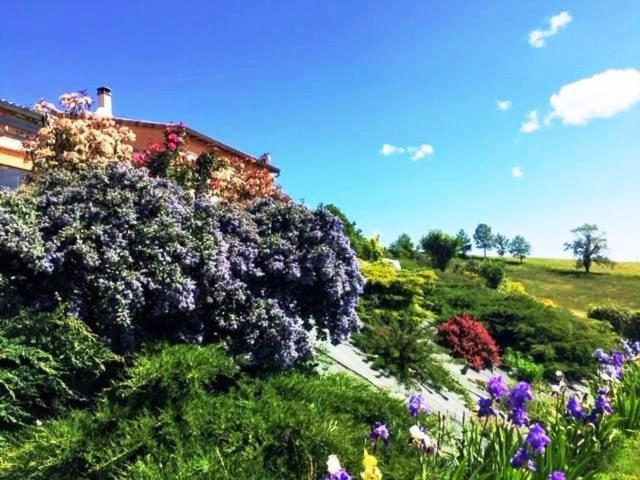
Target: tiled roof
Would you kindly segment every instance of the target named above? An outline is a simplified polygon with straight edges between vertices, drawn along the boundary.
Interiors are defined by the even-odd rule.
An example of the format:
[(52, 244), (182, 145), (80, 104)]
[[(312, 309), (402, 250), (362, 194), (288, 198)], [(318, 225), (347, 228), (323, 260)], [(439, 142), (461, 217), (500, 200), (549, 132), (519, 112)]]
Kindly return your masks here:
[(38, 121), (42, 120), (43, 116), (39, 113), (26, 106), (17, 104), (17, 103), (1, 98), (0, 99), (0, 106), (7, 109), (31, 118)]
[[(203, 141), (214, 145), (220, 149), (241, 157), (245, 158), (250, 161), (263, 166), (272, 172), (278, 174), (280, 173), (280, 169), (268, 163), (264, 163), (253, 155), (243, 152), (237, 149), (212, 138), (200, 132), (189, 127), (187, 127), (187, 133), (190, 135)], [(171, 124), (168, 123), (140, 120), (118, 117), (114, 117), (114, 120), (121, 122), (144, 126), (159, 128), (164, 128)]]

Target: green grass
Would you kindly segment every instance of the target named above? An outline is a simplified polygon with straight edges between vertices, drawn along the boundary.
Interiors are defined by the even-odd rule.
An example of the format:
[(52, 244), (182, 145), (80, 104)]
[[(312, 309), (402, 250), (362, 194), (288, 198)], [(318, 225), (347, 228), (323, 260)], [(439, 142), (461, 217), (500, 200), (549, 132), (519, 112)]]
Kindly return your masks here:
[(510, 261), (507, 265), (507, 273), (510, 278), (524, 284), (528, 293), (539, 297), (550, 298), (560, 305), (575, 311), (581, 314), (585, 313), (589, 305), (595, 304), (616, 303), (631, 309), (640, 309), (640, 263), (634, 262), (617, 263), (614, 269), (596, 266), (590, 274), (577, 270), (573, 260), (532, 258), (526, 260), (522, 265), (515, 261)]
[(597, 476), (597, 480), (636, 480), (640, 479), (640, 434), (628, 439), (619, 447), (615, 449), (612, 455), (603, 462), (605, 466), (603, 472)]

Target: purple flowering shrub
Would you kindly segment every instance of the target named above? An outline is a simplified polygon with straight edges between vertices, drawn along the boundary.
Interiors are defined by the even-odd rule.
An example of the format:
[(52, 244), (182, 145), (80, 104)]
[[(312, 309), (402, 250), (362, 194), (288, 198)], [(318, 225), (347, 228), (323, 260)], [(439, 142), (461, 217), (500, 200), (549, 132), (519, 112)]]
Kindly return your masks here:
[(354, 254), (338, 220), (324, 209), (313, 211), (299, 205), (264, 199), (245, 209), (204, 199), (194, 200), (190, 194), (167, 180), (151, 178), (143, 171), (120, 165), (111, 165), (75, 173), (59, 171), (44, 175), (22, 194), (0, 193), (0, 276), (25, 293), (22, 300), (25, 307), (52, 308), (61, 300), (118, 352), (130, 352), (147, 339), (162, 338), (174, 341), (211, 342), (223, 339), (234, 353), (248, 355), (253, 362), (288, 367), (311, 354), (310, 333), (339, 343), (360, 325), (355, 309), (363, 284)]

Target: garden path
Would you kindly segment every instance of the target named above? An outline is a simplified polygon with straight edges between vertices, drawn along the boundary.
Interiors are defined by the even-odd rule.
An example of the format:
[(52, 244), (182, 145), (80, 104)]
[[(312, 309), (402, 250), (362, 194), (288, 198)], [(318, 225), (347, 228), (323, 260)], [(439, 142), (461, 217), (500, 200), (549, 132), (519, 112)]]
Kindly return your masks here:
[[(415, 389), (410, 390), (400, 383), (393, 377), (386, 375), (372, 367), (364, 354), (348, 342), (337, 345), (322, 342), (319, 349), (331, 360), (328, 370), (345, 372), (363, 379), (377, 388), (388, 391), (391, 395), (401, 398), (407, 398)], [(439, 391), (427, 385), (421, 385), (420, 389), (427, 399), (427, 403), (433, 412), (442, 414), (461, 422), (464, 417), (470, 414), (464, 399), (458, 394), (447, 391)], [(461, 364), (455, 362), (449, 355), (441, 354), (439, 358), (443, 364), (468, 391), (474, 405), (478, 398), (485, 395), (482, 386), (491, 375), (496, 373), (507, 376), (505, 372), (501, 371), (492, 372), (488, 370), (477, 372), (469, 369), (464, 373)]]

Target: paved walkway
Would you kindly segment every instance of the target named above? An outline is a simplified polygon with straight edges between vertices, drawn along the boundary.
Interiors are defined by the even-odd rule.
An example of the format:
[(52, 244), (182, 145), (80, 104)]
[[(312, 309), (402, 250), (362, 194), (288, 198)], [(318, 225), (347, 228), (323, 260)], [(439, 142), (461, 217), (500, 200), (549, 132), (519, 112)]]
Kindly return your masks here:
[[(409, 390), (394, 378), (383, 374), (379, 371), (373, 369), (362, 352), (349, 343), (344, 343), (335, 346), (327, 343), (321, 343), (321, 350), (333, 361), (333, 365), (329, 366), (329, 371), (345, 371), (366, 381), (379, 389), (388, 391), (391, 395), (401, 398), (406, 398), (416, 390)], [(441, 413), (462, 422), (463, 417), (470, 414), (463, 398), (458, 394), (447, 391), (439, 391), (422, 384), (419, 389), (425, 396), (432, 411)], [(443, 364), (468, 391), (475, 404), (479, 396), (484, 396), (483, 387), (490, 375), (495, 374), (487, 370), (480, 372), (476, 372), (470, 369), (463, 373), (463, 366), (454, 362), (452, 358), (442, 353), (439, 357)], [(495, 372), (506, 376), (505, 372), (497, 371)]]

